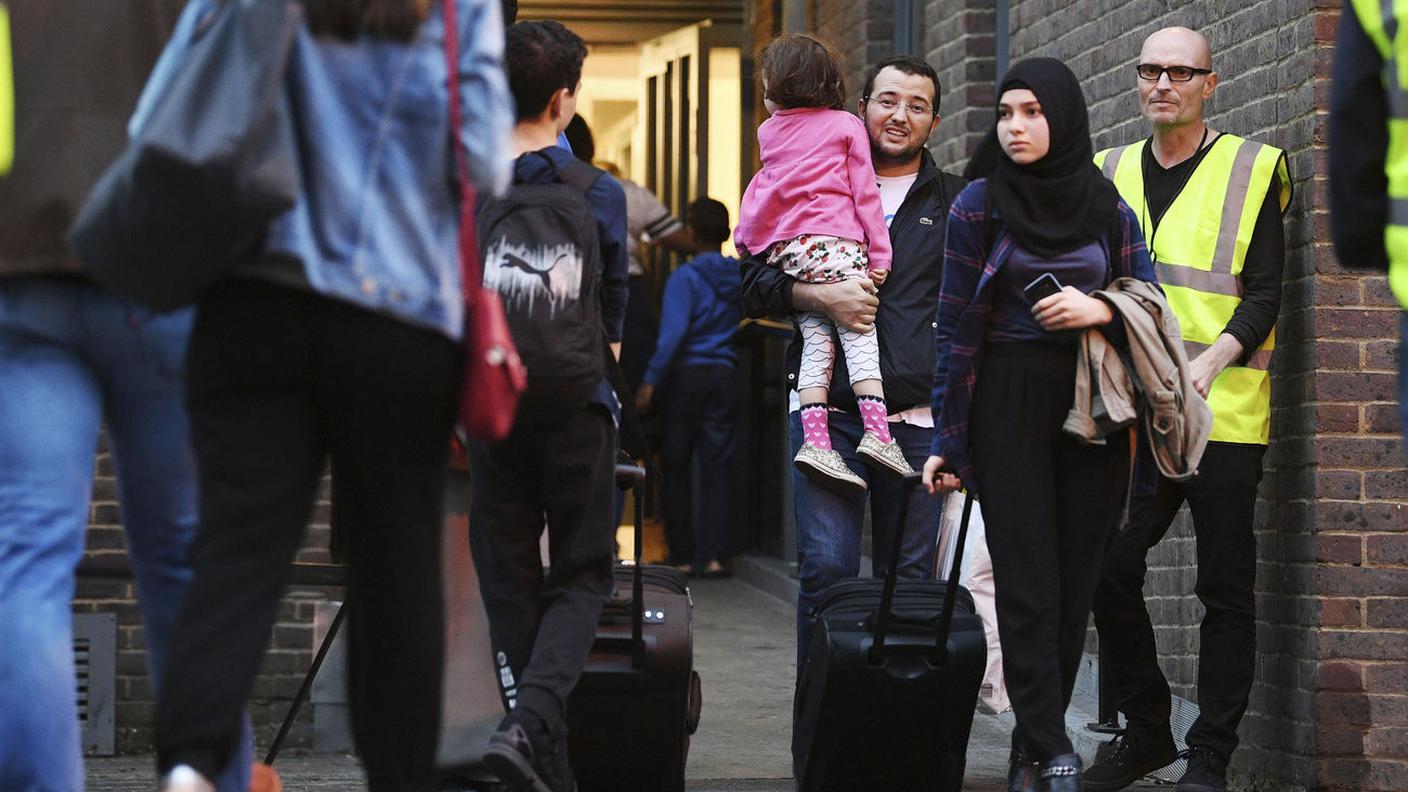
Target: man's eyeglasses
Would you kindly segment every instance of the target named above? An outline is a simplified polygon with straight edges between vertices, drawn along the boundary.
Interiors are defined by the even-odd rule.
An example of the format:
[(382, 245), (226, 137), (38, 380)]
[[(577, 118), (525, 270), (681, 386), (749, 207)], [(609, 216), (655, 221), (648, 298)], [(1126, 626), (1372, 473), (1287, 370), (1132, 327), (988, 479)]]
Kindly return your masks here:
[(927, 105), (918, 103), (910, 104), (905, 104), (890, 98), (879, 98), (867, 96), (862, 98), (867, 102), (874, 102), (880, 106), (885, 113), (892, 113), (903, 104), (909, 114), (917, 117), (932, 116), (935, 111)]
[(1141, 79), (1153, 82), (1157, 82), (1163, 74), (1166, 74), (1171, 82), (1190, 82), (1195, 75), (1205, 75), (1213, 73), (1211, 69), (1178, 65), (1170, 66), (1161, 66), (1153, 64), (1139, 64), (1136, 68), (1137, 74)]

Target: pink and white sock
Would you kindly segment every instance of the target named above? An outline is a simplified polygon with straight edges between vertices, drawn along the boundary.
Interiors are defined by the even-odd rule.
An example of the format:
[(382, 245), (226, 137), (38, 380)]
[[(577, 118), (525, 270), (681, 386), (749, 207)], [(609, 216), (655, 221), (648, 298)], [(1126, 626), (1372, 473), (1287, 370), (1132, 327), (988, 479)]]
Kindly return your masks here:
[(887, 444), (893, 441), (889, 428), (887, 407), (883, 398), (871, 396), (858, 396), (857, 399), (864, 430), (875, 434), (880, 441)]
[(809, 443), (822, 450), (833, 450), (829, 433), (829, 418), (828, 414), (829, 406), (823, 403), (814, 403), (801, 406), (800, 412), (804, 438), (804, 442)]

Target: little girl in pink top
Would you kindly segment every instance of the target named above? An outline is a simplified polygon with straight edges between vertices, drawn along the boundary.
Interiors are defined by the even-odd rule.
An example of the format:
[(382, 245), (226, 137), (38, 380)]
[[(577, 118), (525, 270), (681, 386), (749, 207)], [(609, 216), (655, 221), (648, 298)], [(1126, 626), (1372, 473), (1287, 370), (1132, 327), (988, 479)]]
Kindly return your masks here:
[[(771, 116), (757, 130), (763, 168), (753, 177), (743, 196), (734, 244), (747, 253), (761, 253), (768, 262), (804, 283), (831, 283), (850, 278), (870, 278), (877, 287), (885, 282), (891, 265), (891, 250), (865, 128), (860, 118), (842, 109), (845, 93), (839, 56), (831, 46), (808, 35), (787, 35), (772, 41), (759, 56), (766, 106)], [(832, 447), (828, 421), (828, 398), (835, 352), (831, 333), (838, 331), (864, 429), (857, 456), (900, 475), (912, 471), (901, 450), (891, 436), (880, 373), (878, 336), (874, 328), (864, 333), (836, 327), (823, 312), (801, 312), (796, 317), (803, 343), (798, 384), (804, 440), (793, 464), (817, 482), (859, 491), (867, 486)]]

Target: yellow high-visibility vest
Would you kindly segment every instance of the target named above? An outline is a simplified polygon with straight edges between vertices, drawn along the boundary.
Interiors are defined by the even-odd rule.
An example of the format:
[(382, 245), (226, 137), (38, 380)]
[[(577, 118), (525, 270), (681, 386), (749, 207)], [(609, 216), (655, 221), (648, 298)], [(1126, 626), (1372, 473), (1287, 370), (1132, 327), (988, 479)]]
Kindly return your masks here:
[[(1147, 208), (1142, 163), (1148, 140), (1099, 152), (1094, 159), (1141, 220), (1141, 226), (1155, 264), (1158, 279), (1178, 319), (1190, 360), (1216, 342), (1243, 297), (1241, 274), (1257, 217), (1274, 178), (1279, 180), (1281, 211), (1286, 210), (1292, 195), (1285, 153), (1279, 149), (1225, 133), (1217, 138), (1157, 224)], [(1270, 421), (1270, 385), (1268, 368), (1275, 345), (1275, 327), (1244, 365), (1229, 365), (1214, 381), (1207, 398), (1214, 417), (1211, 441), (1268, 444)]]
[(4, 4), (0, 4), (0, 177), (9, 172), (13, 161), (14, 147), (14, 104), (13, 71), (11, 49), (11, 39), (8, 9)]
[[(1389, 284), (1400, 305), (1408, 310), (1408, 42), (1403, 35), (1404, 25), (1408, 23), (1408, 4), (1400, 0), (1352, 0), (1352, 4), (1362, 28), (1379, 51), (1384, 63), (1382, 76), (1387, 102), (1388, 145), (1385, 160), (1389, 205), (1384, 236), (1386, 254), (1389, 261)], [(1395, 31), (1391, 40), (1389, 36), (1390, 30)]]

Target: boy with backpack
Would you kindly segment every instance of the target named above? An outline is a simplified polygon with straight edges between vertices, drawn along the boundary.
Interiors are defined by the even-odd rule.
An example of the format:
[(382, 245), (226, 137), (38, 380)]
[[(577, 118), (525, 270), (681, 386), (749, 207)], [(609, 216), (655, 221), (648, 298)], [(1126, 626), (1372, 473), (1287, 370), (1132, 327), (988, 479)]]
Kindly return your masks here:
[[(618, 354), (627, 295), (626, 204), (620, 183), (557, 145), (558, 137), (574, 114), (586, 49), (581, 39), (555, 21), (519, 22), (508, 29), (504, 64), (516, 105), (514, 182), (504, 199), (480, 201), (477, 222), (486, 285), (500, 293), (516, 346), (529, 371), (529, 383), (509, 437), (496, 443), (469, 444), (472, 489), (470, 542), (488, 618), (502, 696), (508, 712), (486, 751), (484, 763), (515, 791), (570, 792), (575, 788), (567, 758), (565, 704), (587, 660), (604, 600), (611, 594), (615, 541), (613, 477), (620, 403), (606, 379), (608, 348)], [(541, 567), (539, 541), (545, 522), (549, 536), (550, 568)]]

